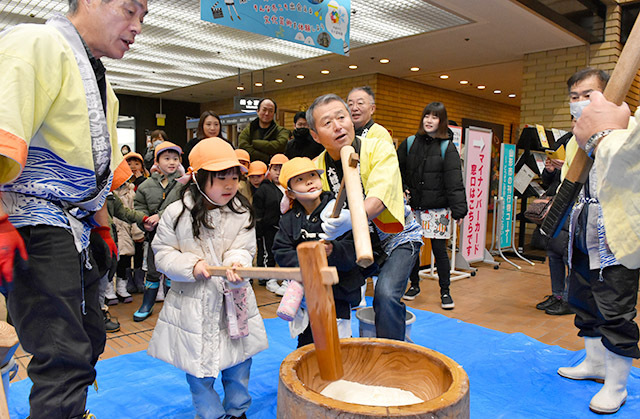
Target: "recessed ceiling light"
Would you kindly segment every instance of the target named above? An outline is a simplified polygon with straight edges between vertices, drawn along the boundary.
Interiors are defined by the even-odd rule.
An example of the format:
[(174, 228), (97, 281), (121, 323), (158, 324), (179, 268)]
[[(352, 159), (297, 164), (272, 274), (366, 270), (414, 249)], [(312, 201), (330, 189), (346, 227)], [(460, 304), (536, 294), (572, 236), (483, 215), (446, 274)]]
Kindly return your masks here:
[(446, 74), (442, 74), (441, 76), (440, 74), (440, 79), (448, 79), (449, 77), (450, 76)]
[(465, 80), (461, 80), (459, 83), (463, 85), (465, 85), (469, 83), (469, 81)]
[(299, 74), (295, 77), (299, 79), (303, 79), (306, 77), (302, 74)]
[(478, 85), (477, 88), (478, 89), (482, 90), (486, 88), (486, 86), (484, 85)]
[(513, 94), (509, 94), (508, 97), (513, 98), (517, 97), (516, 96), (516, 94), (512, 93)]
[(420, 68), (418, 67), (412, 67), (411, 66), (410, 71), (416, 72), (420, 70)]
[(495, 94), (500, 94), (502, 93), (501, 90), (497, 89), (492, 92)]
[(261, 82), (255, 82), (255, 86), (258, 87), (262, 87), (263, 85), (263, 83)]
[(348, 68), (354, 70), (358, 68), (358, 66), (356, 65), (349, 65)]
[(244, 86), (240, 85), (239, 84), (236, 88), (237, 90), (242, 91), (244, 90)]
[(322, 72), (320, 73), (325, 74), (329, 74), (330, 72), (330, 70), (325, 69), (320, 71)]
[(278, 78), (274, 80), (276, 83), (283, 83), (283, 80), (279, 78)]
[(390, 60), (386, 58), (383, 58), (379, 60), (380, 63), (385, 64), (390, 62)]

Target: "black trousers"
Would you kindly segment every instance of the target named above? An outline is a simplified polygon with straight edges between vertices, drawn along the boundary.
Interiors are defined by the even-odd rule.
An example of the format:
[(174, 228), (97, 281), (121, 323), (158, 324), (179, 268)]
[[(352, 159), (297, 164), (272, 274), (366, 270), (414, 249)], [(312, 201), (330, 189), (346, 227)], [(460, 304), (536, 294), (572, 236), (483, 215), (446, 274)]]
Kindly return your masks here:
[(263, 236), (257, 237), (257, 265), (261, 267), (275, 267), (276, 265), (275, 258), (272, 249), (277, 229), (265, 229)]
[[(435, 263), (437, 270), (441, 294), (449, 294), (450, 280), (450, 274), (451, 266), (447, 251), (447, 239), (430, 239), (433, 255), (434, 253)], [(420, 259), (418, 258), (413, 267), (410, 277), (411, 286), (415, 287), (419, 287), (419, 277)]]
[(640, 351), (638, 347), (639, 329), (635, 322), (639, 275), (640, 269), (629, 269), (621, 265), (611, 266), (603, 269), (601, 279), (599, 270), (589, 270), (589, 256), (573, 246), (572, 267), (569, 277), (569, 286), (568, 301), (575, 310), (576, 314), (574, 323), (579, 330), (578, 335), (582, 337), (602, 337), (602, 342), (607, 349), (619, 355), (636, 358), (640, 358)]
[[(8, 310), (21, 344), (33, 357), (27, 369), (28, 374), (33, 383), (30, 395), (30, 419), (78, 417), (84, 413), (88, 386), (94, 382), (96, 375), (94, 367), (104, 348), (106, 339), (103, 316), (98, 303), (98, 289), (99, 277), (97, 268), (87, 269), (82, 256), (77, 252), (71, 233), (63, 228), (40, 225), (17, 229), (24, 240), (29, 258), (27, 262), (18, 260), (14, 267), (14, 288), (7, 298)], [(91, 257), (92, 266), (97, 266)]]

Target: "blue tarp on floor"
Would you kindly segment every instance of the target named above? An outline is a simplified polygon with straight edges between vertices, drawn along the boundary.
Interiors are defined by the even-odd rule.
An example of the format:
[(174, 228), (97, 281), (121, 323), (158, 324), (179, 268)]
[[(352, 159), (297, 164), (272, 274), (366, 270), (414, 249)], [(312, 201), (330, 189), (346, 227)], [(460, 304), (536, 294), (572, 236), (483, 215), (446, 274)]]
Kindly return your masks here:
[[(556, 373), (557, 367), (578, 364), (584, 356), (584, 351), (574, 352), (541, 343), (520, 333), (508, 334), (459, 321), (439, 314), (413, 309), (417, 318), (412, 327), (411, 336), (414, 342), (447, 355), (463, 366), (470, 379), (470, 405), (472, 418), (598, 418), (588, 408), (589, 401), (602, 385), (589, 381), (579, 382), (561, 378)], [(192, 419), (195, 415), (184, 373), (169, 365), (150, 357), (144, 351), (101, 361), (97, 364), (99, 392), (89, 389), (88, 408), (99, 418), (167, 418)], [(253, 401), (247, 416), (252, 419), (275, 418), (279, 366), (282, 361), (295, 347), (295, 340), (290, 339), (287, 324), (279, 319), (266, 319), (265, 323), (269, 339), (269, 349), (255, 356), (251, 372), (250, 389)], [(629, 379), (627, 404), (611, 418), (640, 418), (640, 371), (634, 367)], [(10, 418), (25, 418), (28, 414), (28, 398), (31, 382), (27, 379), (12, 384), (10, 390)], [(352, 322), (355, 336), (359, 328), (354, 315)], [(216, 386), (220, 395), (222, 390), (218, 379)]]

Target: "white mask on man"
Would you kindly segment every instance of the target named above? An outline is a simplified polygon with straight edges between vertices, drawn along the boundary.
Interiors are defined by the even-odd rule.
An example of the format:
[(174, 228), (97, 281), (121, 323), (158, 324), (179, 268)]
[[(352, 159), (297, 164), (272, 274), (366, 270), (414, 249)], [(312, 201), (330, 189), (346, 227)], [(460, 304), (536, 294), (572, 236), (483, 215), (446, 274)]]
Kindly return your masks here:
[(575, 118), (573, 119), (578, 119), (581, 115), (584, 108), (590, 104), (590, 100), (584, 100), (582, 101), (574, 102), (570, 102), (570, 114)]

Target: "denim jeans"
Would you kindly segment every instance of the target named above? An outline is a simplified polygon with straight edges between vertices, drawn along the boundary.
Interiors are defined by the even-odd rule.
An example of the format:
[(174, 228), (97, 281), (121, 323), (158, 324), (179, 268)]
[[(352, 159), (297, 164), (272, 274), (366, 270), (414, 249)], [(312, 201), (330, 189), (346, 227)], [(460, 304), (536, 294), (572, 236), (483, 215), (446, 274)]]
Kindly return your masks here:
[(186, 378), (190, 388), (194, 407), (199, 418), (204, 419), (215, 419), (229, 417), (238, 417), (247, 411), (251, 403), (251, 397), (248, 390), (248, 384), (252, 360), (251, 358), (239, 364), (221, 371), (222, 381), (225, 395), (222, 402), (214, 388), (215, 378), (211, 377), (198, 378), (186, 373)]
[(411, 271), (419, 254), (421, 243), (417, 242), (408, 242), (400, 245), (393, 250), (381, 267), (374, 293), (374, 303), (376, 334), (378, 338), (386, 338), (400, 340), (405, 340), (406, 307), (401, 298), (404, 294)]

